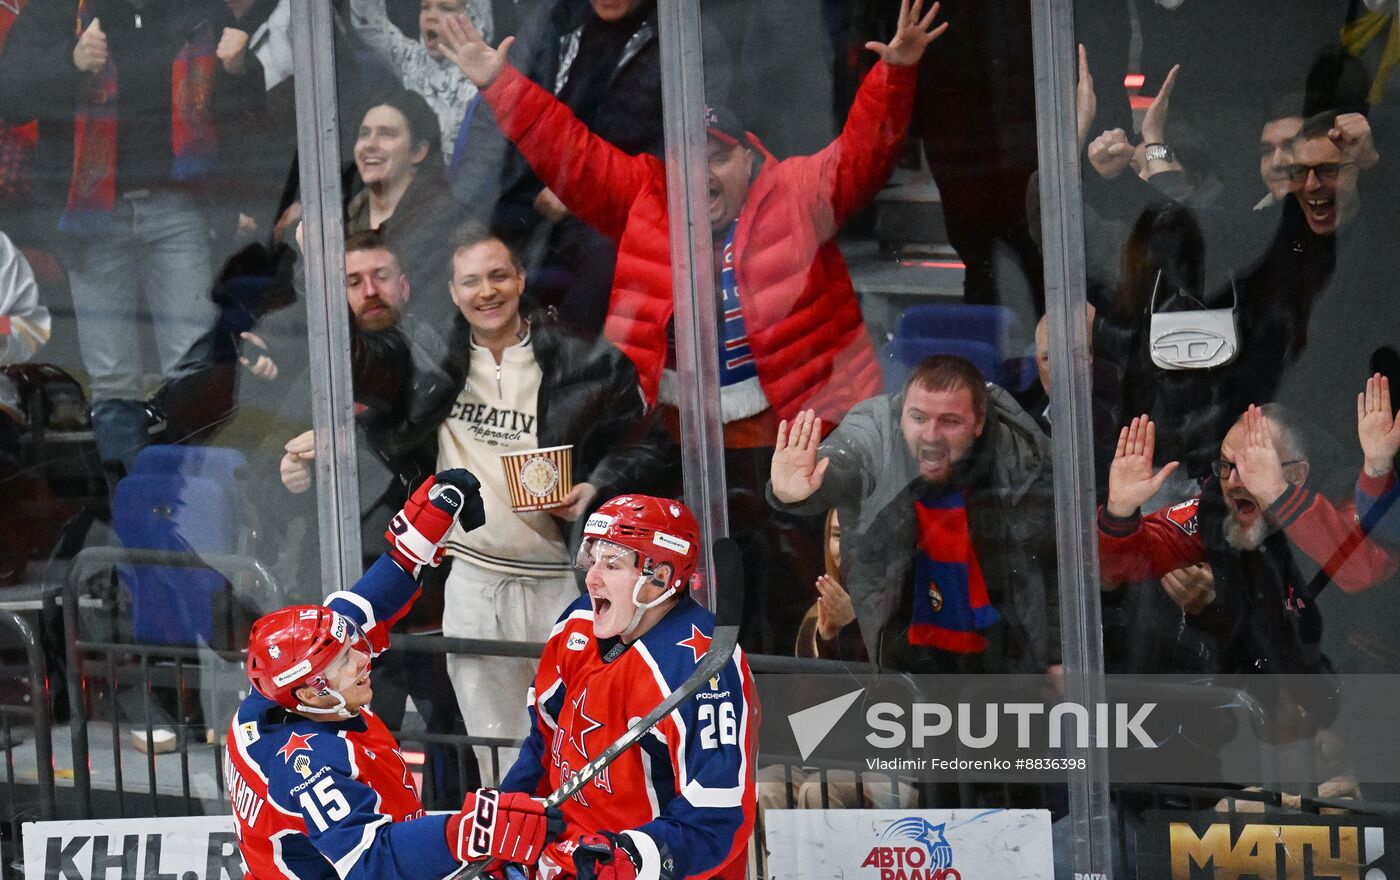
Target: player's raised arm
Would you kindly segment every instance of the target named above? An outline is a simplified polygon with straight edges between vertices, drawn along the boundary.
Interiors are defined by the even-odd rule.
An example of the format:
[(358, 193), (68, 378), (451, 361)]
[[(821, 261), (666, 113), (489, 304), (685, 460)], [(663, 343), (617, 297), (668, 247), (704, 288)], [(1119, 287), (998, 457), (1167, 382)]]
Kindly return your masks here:
[(467, 532), (484, 524), (485, 518), (479, 482), (468, 470), (458, 468), (443, 471), (425, 480), (391, 521), (385, 534), (391, 549), (373, 565), (350, 590), (338, 591), (327, 597), (325, 604), (352, 619), (368, 637), (375, 654), (387, 649), (389, 628), (411, 605), (420, 590), (414, 577), (420, 565), (436, 566), (443, 557), (445, 542), (457, 523)]

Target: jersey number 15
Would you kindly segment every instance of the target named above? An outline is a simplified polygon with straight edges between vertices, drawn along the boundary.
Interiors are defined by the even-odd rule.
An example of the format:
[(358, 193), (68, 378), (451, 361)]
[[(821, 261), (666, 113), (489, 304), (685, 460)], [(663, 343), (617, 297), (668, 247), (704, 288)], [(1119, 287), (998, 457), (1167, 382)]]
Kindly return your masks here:
[[(338, 822), (350, 813), (350, 807), (344, 795), (334, 787), (334, 778), (329, 775), (316, 782), (312, 789), (301, 794), (299, 800), (303, 810), (312, 820), (319, 831), (324, 832), (329, 826), (327, 819), (331, 822)], [(321, 807), (325, 808), (324, 816), (317, 804), (312, 798), (313, 791)]]

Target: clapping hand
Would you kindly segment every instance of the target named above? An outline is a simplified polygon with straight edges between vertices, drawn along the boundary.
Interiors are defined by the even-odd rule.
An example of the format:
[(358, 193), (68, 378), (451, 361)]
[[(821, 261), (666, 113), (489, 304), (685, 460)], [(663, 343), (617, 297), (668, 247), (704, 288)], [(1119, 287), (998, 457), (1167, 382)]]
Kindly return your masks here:
[(895, 34), (888, 44), (872, 41), (866, 43), (865, 48), (875, 52), (888, 64), (895, 66), (910, 66), (918, 63), (928, 46), (948, 28), (949, 23), (945, 22), (930, 30), (941, 5), (936, 1), (921, 18), (924, 0), (915, 0), (911, 9), (909, 0), (902, 0)]
[(1108, 499), (1105, 506), (1109, 515), (1122, 519), (1133, 516), (1147, 500), (1157, 493), (1180, 463), (1171, 461), (1153, 474), (1153, 458), (1155, 447), (1155, 425), (1146, 414), (1133, 418), (1130, 425), (1121, 429), (1109, 475)]
[(1380, 477), (1393, 471), (1395, 457), (1400, 448), (1400, 418), (1395, 417), (1392, 410), (1388, 378), (1378, 373), (1367, 380), (1365, 392), (1358, 394), (1357, 404), (1358, 434), (1365, 460), (1364, 467), (1367, 474), (1374, 477)]
[(780, 421), (770, 473), (773, 495), (782, 502), (791, 504), (805, 500), (820, 488), (830, 460), (825, 457), (818, 463), (817, 453), (821, 438), (821, 420), (815, 416), (815, 410), (806, 410), (799, 413), (790, 425), (787, 420)]
[(819, 595), (817, 603), (817, 632), (822, 640), (829, 641), (835, 638), (843, 628), (855, 620), (855, 614), (851, 597), (840, 583), (828, 575), (822, 574), (817, 579), (816, 584)]
[(1187, 614), (1196, 615), (1201, 613), (1215, 598), (1213, 569), (1208, 565), (1199, 564), (1174, 570), (1164, 575), (1160, 582), (1165, 592)]

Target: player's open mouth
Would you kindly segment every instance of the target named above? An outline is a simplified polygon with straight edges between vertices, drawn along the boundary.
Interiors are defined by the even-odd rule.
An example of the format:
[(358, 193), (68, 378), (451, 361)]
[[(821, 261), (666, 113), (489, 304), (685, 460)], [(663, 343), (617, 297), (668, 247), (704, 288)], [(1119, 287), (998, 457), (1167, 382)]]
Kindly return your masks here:
[(591, 596), (595, 618), (605, 615), (610, 610), (612, 603), (607, 598), (599, 596)]

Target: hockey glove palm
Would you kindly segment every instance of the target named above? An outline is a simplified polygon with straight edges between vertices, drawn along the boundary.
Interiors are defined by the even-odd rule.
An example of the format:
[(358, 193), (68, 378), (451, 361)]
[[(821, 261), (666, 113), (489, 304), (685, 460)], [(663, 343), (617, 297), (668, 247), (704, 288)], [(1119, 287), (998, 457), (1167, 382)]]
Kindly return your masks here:
[[(488, 858), (529, 865), (536, 862), (547, 844), (563, 830), (563, 820), (557, 808), (546, 808), (542, 802), (521, 793), (501, 793), (493, 789), (483, 788), (467, 796), (460, 812), (448, 819), (446, 833), (448, 845), (455, 857), (464, 862)], [(488, 872), (497, 868), (494, 864), (487, 867)]]
[(390, 555), (409, 573), (418, 565), (436, 566), (442, 559), (444, 552), (443, 546), (454, 523), (460, 523), (464, 530), (469, 531), (484, 524), (485, 518), (479, 482), (468, 470), (458, 468), (440, 472), (422, 483), (391, 522), (385, 535), (391, 546)]

